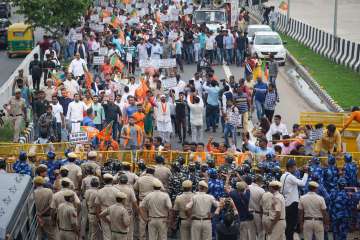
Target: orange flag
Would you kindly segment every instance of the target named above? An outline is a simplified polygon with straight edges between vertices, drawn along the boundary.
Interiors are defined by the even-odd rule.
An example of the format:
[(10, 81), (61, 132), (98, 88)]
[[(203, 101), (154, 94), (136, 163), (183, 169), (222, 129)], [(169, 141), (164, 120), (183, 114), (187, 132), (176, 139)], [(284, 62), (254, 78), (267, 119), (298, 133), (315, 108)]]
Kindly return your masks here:
[(140, 85), (135, 91), (135, 95), (138, 101), (139, 102), (143, 102), (144, 98), (145, 99), (147, 91), (149, 90), (149, 88), (146, 83), (145, 79), (140, 79)]
[(85, 72), (85, 85), (87, 89), (90, 89), (91, 87), (91, 85), (93, 81), (93, 76), (91, 72), (90, 71), (86, 71), (88, 72)]

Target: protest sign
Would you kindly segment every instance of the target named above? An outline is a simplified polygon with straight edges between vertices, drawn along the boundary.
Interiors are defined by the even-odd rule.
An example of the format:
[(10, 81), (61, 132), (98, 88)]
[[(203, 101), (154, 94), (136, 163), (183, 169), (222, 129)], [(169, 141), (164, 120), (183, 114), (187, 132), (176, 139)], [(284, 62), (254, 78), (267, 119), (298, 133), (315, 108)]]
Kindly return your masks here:
[(82, 40), (83, 40), (83, 36), (82, 33), (76, 33), (74, 36), (74, 37), (77, 41)]
[(168, 15), (160, 14), (160, 22), (165, 22), (169, 21), (169, 16)]
[(104, 18), (103, 19), (103, 23), (105, 23), (109, 24), (111, 21), (111, 17), (106, 17)]
[(104, 64), (104, 56), (94, 56), (93, 59), (93, 65), (100, 65)]
[(88, 137), (86, 132), (76, 132), (74, 133), (70, 133), (69, 136), (69, 141), (73, 143), (86, 142), (88, 141)]
[(131, 53), (126, 53), (126, 61), (130, 63), (132, 63), (132, 60), (133, 58)]
[(164, 89), (168, 90), (172, 88), (175, 88), (177, 84), (176, 78), (174, 76), (173, 78), (169, 78), (163, 79), (161, 81), (164, 88)]
[(170, 58), (168, 59), (140, 59), (139, 64), (140, 68), (146, 68), (150, 67), (159, 68), (171, 68), (176, 67), (176, 59), (174, 58)]
[(90, 17), (90, 21), (94, 22), (98, 22), (99, 20), (99, 15), (91, 15)]

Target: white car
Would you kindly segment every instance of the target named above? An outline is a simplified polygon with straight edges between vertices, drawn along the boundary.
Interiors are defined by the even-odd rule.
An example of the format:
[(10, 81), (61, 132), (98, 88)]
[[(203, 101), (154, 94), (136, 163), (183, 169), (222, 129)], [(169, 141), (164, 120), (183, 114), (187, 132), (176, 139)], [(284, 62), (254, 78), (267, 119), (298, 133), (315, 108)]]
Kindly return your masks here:
[(278, 33), (274, 32), (257, 32), (254, 37), (253, 42), (252, 40), (251, 54), (255, 54), (256, 53), (259, 58), (264, 59), (268, 59), (272, 54), (274, 57), (275, 61), (277, 61), (280, 65), (284, 65), (286, 60), (286, 50), (280, 37)]
[(254, 35), (258, 32), (271, 32), (272, 30), (269, 25), (264, 25), (256, 24), (254, 25), (248, 25), (247, 30), (247, 36), (249, 44), (251, 42), (252, 42)]

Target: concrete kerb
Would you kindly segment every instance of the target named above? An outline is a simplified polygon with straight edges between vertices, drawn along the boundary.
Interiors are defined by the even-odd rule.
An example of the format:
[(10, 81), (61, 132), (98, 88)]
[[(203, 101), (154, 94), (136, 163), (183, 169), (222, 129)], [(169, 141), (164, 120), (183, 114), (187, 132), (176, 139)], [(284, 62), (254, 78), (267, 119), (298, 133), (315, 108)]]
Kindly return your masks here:
[[(338, 112), (342, 112), (345, 110), (335, 102), (332, 98), (316, 81), (309, 73), (297, 60), (288, 50), (287, 52), (287, 60), (292, 64), (293, 64), (296, 70), (303, 79), (320, 98), (327, 106), (331, 111)], [(250, 17), (256, 21), (257, 22), (259, 22), (256, 17), (254, 17), (250, 10)]]

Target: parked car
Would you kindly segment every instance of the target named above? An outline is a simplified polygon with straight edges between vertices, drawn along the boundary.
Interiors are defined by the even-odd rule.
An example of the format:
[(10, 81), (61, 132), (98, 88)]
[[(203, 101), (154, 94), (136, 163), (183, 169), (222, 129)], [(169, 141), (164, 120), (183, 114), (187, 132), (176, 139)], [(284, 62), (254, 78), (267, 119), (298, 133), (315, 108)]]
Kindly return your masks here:
[(0, 18), (7, 18), (11, 17), (11, 5), (7, 2), (0, 2)]
[(258, 32), (268, 32), (272, 31), (271, 27), (267, 25), (255, 24), (251, 25), (248, 25), (247, 32), (248, 43), (252, 42), (254, 35)]
[(274, 32), (257, 32), (254, 37), (254, 38), (252, 42), (251, 53), (254, 54), (256, 53), (259, 58), (267, 60), (272, 54), (274, 57), (275, 61), (276, 61), (281, 65), (285, 65), (286, 57), (286, 48), (282, 45), (287, 43), (285, 41), (284, 43), (278, 33)]
[(8, 28), (11, 24), (11, 23), (8, 19), (4, 18), (0, 18), (0, 49), (1, 47), (3, 49), (7, 47), (7, 36)]

